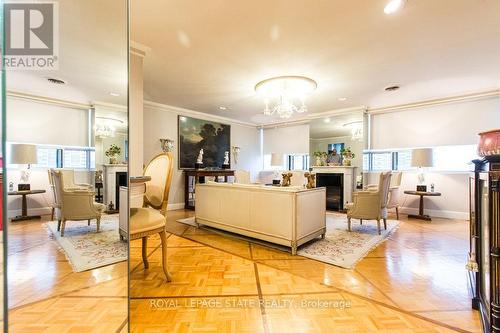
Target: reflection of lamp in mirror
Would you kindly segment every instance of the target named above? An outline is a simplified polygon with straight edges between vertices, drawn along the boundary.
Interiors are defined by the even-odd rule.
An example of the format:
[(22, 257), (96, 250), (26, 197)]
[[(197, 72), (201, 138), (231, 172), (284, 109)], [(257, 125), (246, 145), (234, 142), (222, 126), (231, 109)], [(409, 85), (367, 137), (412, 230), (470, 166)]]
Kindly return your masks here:
[[(417, 167), (419, 171), (418, 177), (418, 181), (420, 185), (425, 185), (425, 179), (424, 168), (429, 167), (433, 167), (433, 152), (431, 148), (421, 148), (417, 149), (413, 149), (412, 154), (411, 167)], [(424, 191), (427, 189), (423, 189)]]
[(240, 151), (241, 148), (238, 146), (232, 146), (233, 159), (236, 165), (238, 163), (238, 159)]
[(118, 119), (117, 119), (106, 117), (96, 117), (95, 133), (96, 137), (102, 138), (109, 137), (115, 137), (116, 127), (124, 122)]
[(350, 127), (351, 131), (351, 139), (354, 141), (361, 141), (363, 138), (363, 121), (354, 121), (352, 122), (346, 123), (342, 126), (345, 127)]
[(30, 184), (29, 184), (31, 164), (37, 164), (37, 150), (35, 145), (27, 144), (10, 144), (10, 153), (8, 157), (9, 164), (15, 164), (23, 166), (21, 172), (20, 181), (18, 185), (18, 190), (30, 190)]
[(173, 151), (174, 145), (174, 140), (170, 139), (165, 139), (161, 138), (159, 139), (161, 146), (161, 148), (163, 152), (169, 152)]

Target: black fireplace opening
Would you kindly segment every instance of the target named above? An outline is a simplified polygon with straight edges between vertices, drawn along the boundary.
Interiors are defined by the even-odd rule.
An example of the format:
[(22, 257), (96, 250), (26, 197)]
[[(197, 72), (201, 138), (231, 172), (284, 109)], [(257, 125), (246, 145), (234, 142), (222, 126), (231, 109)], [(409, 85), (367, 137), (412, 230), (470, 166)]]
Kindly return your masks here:
[(115, 209), (119, 211), (120, 203), (120, 199), (119, 201), (120, 195), (120, 187), (123, 186), (128, 186), (127, 179), (127, 172), (116, 172), (116, 180), (115, 185), (116, 183), (115, 200)]
[(321, 173), (316, 175), (316, 187), (326, 187), (326, 206), (328, 210), (340, 211), (344, 209), (343, 204), (343, 173)]

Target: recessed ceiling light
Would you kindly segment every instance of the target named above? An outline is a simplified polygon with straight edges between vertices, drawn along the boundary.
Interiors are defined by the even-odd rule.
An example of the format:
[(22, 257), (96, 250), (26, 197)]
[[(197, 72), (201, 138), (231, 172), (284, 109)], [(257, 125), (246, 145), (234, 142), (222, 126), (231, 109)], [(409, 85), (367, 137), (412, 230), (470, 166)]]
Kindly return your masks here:
[(66, 82), (60, 79), (52, 78), (47, 78), (48, 81), (54, 84), (61, 85), (66, 84)]
[(339, 96), (338, 101), (345, 101), (348, 99), (345, 97), (340, 97)]
[(109, 95), (116, 97), (119, 97), (121, 95), (119, 93), (113, 92), (109, 92)]
[(389, 15), (394, 13), (400, 9), (405, 5), (406, 0), (390, 0), (386, 5), (384, 8), (384, 13)]
[(227, 107), (223, 106), (219, 106), (219, 109), (222, 110), (227, 110)]
[(330, 123), (331, 119), (329, 118), (325, 118), (324, 121), (326, 123)]
[(401, 88), (400, 87), (399, 85), (392, 85), (394, 86), (389, 86), (383, 89), (386, 91), (395, 91)]

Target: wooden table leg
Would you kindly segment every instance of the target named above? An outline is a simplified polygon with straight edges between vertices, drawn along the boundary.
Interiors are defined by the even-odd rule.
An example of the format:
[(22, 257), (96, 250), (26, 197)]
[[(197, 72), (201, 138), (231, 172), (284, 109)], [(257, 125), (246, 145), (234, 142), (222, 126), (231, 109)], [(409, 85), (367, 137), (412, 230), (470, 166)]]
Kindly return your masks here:
[(422, 219), (421, 220), (431, 221), (432, 220), (430, 216), (424, 214), (424, 200), (423, 195), (420, 195), (419, 206), (419, 214), (417, 215), (410, 214), (409, 213), (408, 218)]

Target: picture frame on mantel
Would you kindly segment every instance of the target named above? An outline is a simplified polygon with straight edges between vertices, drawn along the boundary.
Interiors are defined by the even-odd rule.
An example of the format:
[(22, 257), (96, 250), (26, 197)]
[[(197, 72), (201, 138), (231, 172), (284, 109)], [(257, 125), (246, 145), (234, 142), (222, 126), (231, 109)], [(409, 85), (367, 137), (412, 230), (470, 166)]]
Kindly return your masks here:
[(194, 169), (195, 165), (200, 149), (204, 150), (203, 159), (203, 168), (221, 168), (224, 160), (224, 155), (226, 151), (231, 151), (231, 125), (202, 119), (178, 115), (178, 170)]

